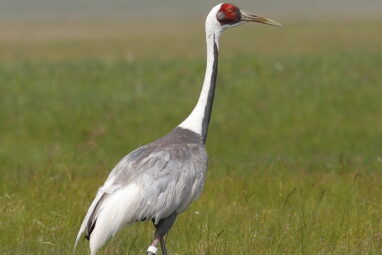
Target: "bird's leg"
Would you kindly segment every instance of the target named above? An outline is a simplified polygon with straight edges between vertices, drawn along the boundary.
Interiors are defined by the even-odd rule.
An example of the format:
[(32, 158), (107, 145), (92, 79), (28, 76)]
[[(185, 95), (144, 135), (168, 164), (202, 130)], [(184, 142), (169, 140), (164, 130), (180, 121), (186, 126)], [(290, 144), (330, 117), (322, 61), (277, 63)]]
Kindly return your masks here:
[(154, 238), (154, 239), (153, 243), (149, 247), (147, 251), (146, 255), (155, 255), (157, 251), (157, 246), (159, 241), (160, 243), (162, 253), (162, 255), (167, 255), (167, 252), (165, 244), (164, 236), (162, 236), (158, 235), (158, 231), (156, 231)]
[(157, 248), (156, 247), (158, 243), (161, 240), (158, 238), (154, 238), (154, 241), (153, 242), (149, 247), (147, 251), (146, 255), (155, 255), (157, 251)]
[(166, 249), (164, 237), (163, 236), (159, 238), (162, 252), (162, 255), (167, 255), (167, 251)]
[(162, 255), (167, 255), (167, 252), (165, 244), (164, 237), (156, 237), (153, 242), (149, 247), (147, 251), (146, 255), (155, 255), (157, 251), (157, 247), (159, 241), (160, 243), (162, 253)]
[(167, 255), (167, 252), (165, 244), (164, 237), (172, 226), (175, 221), (176, 217), (175, 213), (168, 217), (160, 220), (156, 225), (154, 219), (153, 222), (156, 229), (154, 237), (154, 240), (150, 247), (148, 248), (147, 253), (146, 255), (155, 255), (157, 251), (157, 246), (158, 242), (160, 242), (162, 253), (162, 255)]

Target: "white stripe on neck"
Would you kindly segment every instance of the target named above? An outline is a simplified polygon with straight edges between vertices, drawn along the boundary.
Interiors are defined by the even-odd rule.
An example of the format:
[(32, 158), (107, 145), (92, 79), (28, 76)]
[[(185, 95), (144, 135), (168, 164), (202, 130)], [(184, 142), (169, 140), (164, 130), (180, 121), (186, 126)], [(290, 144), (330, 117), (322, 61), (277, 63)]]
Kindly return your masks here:
[(202, 88), (198, 101), (195, 107), (191, 113), (179, 126), (179, 127), (190, 130), (202, 136), (202, 129), (206, 106), (208, 102), (208, 97), (211, 86), (211, 81), (213, 73), (213, 67), (215, 59), (214, 51), (215, 43), (218, 50), (219, 45), (218, 43), (221, 32), (220, 28), (216, 23), (216, 19), (214, 15), (208, 15), (206, 22), (206, 33), (207, 55), (207, 60), (206, 71)]

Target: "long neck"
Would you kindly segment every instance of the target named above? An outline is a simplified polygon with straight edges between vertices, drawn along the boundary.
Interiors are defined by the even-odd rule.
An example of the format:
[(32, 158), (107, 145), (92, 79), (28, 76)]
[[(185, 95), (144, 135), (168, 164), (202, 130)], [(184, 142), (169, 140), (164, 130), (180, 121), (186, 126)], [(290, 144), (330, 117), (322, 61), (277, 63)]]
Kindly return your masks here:
[(212, 109), (214, 98), (216, 84), (216, 80), (218, 68), (218, 47), (219, 34), (217, 34), (213, 31), (206, 30), (207, 56), (207, 60), (206, 71), (202, 88), (199, 99), (191, 114), (178, 126), (182, 128), (188, 129), (202, 136), (203, 143), (205, 143), (207, 138), (208, 128), (211, 116)]

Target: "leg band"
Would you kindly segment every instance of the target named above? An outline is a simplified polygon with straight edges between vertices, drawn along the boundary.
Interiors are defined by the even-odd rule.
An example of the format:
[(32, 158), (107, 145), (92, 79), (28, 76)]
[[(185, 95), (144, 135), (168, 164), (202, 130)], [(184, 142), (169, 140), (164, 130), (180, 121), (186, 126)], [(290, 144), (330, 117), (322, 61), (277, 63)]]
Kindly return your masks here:
[(146, 251), (148, 252), (152, 252), (150, 253), (156, 254), (157, 250), (158, 249), (154, 246), (149, 246), (148, 250)]

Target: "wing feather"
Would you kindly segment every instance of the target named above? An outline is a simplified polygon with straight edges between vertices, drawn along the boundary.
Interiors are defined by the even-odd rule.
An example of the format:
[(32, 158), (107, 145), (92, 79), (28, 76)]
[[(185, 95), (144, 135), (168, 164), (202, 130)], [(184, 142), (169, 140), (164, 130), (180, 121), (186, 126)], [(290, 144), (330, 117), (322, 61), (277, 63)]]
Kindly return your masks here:
[[(92, 239), (98, 239), (100, 243), (104, 243), (108, 238), (116, 233), (123, 225), (133, 223), (137, 221), (151, 219), (158, 223), (160, 219), (165, 218), (174, 213), (179, 213), (185, 210), (191, 202), (199, 196), (204, 184), (204, 179), (207, 163), (207, 155), (204, 147), (200, 144), (192, 143), (188, 144), (177, 144), (159, 148), (148, 145), (138, 148), (123, 158), (110, 173), (104, 185), (100, 188), (85, 217), (76, 239), (75, 247), (82, 233), (86, 232), (86, 235)], [(90, 235), (97, 232), (94, 237)]]

